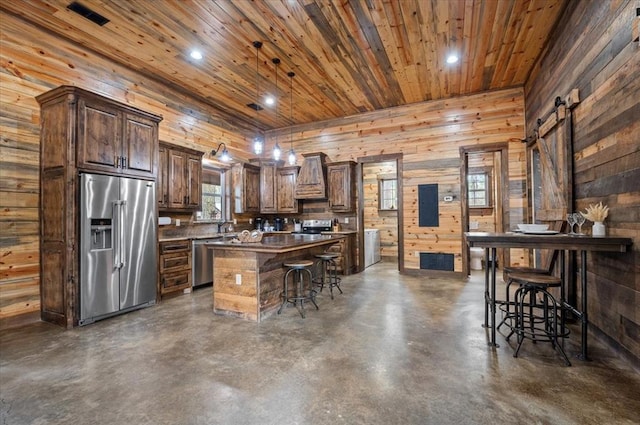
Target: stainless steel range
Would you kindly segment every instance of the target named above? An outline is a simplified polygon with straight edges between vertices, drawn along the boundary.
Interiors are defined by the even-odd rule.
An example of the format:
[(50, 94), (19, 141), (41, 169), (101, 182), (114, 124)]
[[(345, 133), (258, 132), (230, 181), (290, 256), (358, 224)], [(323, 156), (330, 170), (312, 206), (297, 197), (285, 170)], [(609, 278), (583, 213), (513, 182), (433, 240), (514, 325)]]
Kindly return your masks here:
[(322, 232), (332, 231), (332, 219), (321, 219), (319, 220), (303, 220), (302, 227), (302, 233), (309, 234), (318, 234)]

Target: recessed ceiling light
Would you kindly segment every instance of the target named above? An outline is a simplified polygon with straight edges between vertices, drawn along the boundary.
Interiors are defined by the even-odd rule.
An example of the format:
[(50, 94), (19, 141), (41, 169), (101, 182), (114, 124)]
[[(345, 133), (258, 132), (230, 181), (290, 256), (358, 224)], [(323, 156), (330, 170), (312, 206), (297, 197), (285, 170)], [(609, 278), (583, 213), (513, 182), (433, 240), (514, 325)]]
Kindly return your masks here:
[(265, 103), (268, 105), (272, 105), (276, 102), (275, 101), (274, 97), (270, 96), (267, 96), (265, 99)]
[(455, 54), (451, 54), (447, 57), (446, 61), (448, 64), (452, 64), (457, 62), (459, 59), (457, 55)]
[(201, 52), (197, 50), (192, 50), (190, 54), (190, 55), (193, 59), (200, 60), (204, 57), (203, 56)]

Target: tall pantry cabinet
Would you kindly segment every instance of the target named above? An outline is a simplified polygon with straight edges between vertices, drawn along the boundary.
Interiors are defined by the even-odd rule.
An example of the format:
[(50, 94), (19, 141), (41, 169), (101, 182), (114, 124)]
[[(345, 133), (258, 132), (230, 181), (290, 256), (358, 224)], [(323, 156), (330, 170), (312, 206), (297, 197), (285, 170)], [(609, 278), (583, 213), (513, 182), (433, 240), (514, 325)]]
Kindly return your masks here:
[(155, 180), (157, 172), (158, 140), (158, 127), (161, 117), (103, 97), (73, 86), (62, 86), (36, 97), (41, 107), (40, 168), (40, 273), (41, 319), (66, 327), (72, 327), (78, 324), (79, 314), (79, 213), (78, 209), (79, 191), (79, 171), (87, 171), (105, 174)]

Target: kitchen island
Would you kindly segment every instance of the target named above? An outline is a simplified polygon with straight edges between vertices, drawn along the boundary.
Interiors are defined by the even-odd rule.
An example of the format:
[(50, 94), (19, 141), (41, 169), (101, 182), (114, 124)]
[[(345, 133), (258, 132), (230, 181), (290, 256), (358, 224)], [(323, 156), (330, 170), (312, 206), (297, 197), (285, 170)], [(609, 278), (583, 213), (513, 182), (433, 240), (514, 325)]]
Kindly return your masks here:
[(336, 235), (280, 234), (263, 237), (259, 243), (235, 243), (230, 240), (214, 241), (206, 245), (212, 252), (214, 264), (213, 283), (213, 313), (233, 316), (259, 322), (275, 312), (281, 303), (281, 294), (283, 286), (283, 277), (286, 270), (283, 266), (284, 262), (303, 259), (314, 259), (314, 255), (322, 253), (332, 245), (339, 242), (344, 236)]

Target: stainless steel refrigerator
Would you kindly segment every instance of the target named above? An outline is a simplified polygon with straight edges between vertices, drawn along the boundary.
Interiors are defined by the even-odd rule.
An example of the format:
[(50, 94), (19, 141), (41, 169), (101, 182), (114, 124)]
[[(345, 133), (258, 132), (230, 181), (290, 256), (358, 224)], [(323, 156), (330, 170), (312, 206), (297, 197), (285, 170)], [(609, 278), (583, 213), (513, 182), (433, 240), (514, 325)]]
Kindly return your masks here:
[(100, 319), (153, 304), (156, 299), (157, 255), (156, 231), (157, 227), (155, 182), (94, 174), (81, 174), (80, 215), (80, 325), (88, 324)]

